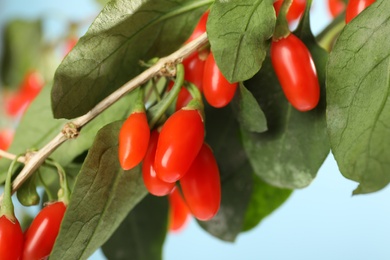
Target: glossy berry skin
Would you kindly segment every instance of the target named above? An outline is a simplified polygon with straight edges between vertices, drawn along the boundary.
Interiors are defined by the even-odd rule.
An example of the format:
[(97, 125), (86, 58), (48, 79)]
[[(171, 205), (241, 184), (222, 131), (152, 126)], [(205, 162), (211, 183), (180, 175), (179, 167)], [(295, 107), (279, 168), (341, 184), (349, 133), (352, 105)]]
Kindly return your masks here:
[(25, 242), (23, 252), (23, 260), (38, 260), (49, 256), (51, 252), (58, 234), (63, 217), (66, 210), (66, 205), (62, 202), (56, 202), (51, 204), (50, 204), (43, 208), (34, 219), (30, 226), (25, 234)]
[(335, 17), (339, 15), (344, 10), (346, 5), (345, 4), (342, 0), (329, 0), (327, 1), (328, 5), (328, 8), (330, 13), (332, 17)]
[[(293, 0), (291, 5), (287, 13), (287, 15), (286, 17), (288, 22), (291, 22), (299, 18), (303, 13), (305, 9), (306, 5), (306, 0)], [(276, 14), (276, 16), (278, 16), (280, 9), (284, 0), (277, 0), (273, 3)]]
[[(182, 86), (177, 97), (175, 108), (175, 111), (177, 111), (186, 106), (193, 98), (189, 91), (188, 90), (185, 86)], [(168, 85), (168, 90), (169, 92), (172, 88), (174, 84), (174, 83), (172, 80)]]
[[(184, 80), (193, 83), (202, 93), (203, 85), (203, 74), (205, 61), (200, 58), (199, 52), (196, 51), (183, 60), (183, 64), (185, 71), (185, 75)], [(207, 10), (202, 16), (199, 21), (190, 37), (189, 37), (185, 43), (188, 43), (197, 38), (206, 31), (206, 25), (209, 13)], [(183, 87), (179, 93), (176, 105), (176, 111), (184, 107), (191, 101), (192, 97), (188, 90)]]
[(172, 183), (177, 181), (187, 172), (202, 146), (204, 138), (204, 125), (203, 120), (198, 110), (190, 109), (181, 109), (170, 116), (161, 129), (160, 136), (158, 141), (155, 159), (155, 168), (158, 178), (166, 182)]
[(307, 111), (316, 107), (319, 101), (320, 93), (320, 88), (316, 70), (311, 54), (303, 42), (293, 34), (289, 34), (288, 36), (277, 41), (273, 41), (271, 45), (271, 57), (272, 65), (287, 99), (296, 110), (303, 111)]
[(186, 204), (181, 195), (179, 190), (176, 188), (168, 195), (169, 205), (170, 205), (169, 210), (169, 231), (174, 232), (179, 232), (183, 229), (187, 222), (190, 216), (190, 212), (187, 205)]
[(149, 192), (150, 193), (156, 196), (164, 196), (170, 194), (174, 187), (175, 187), (175, 183), (171, 183), (165, 182), (159, 179), (154, 168), (154, 162), (159, 134), (157, 130), (153, 130), (151, 133), (148, 147), (143, 163), (142, 168), (143, 180), (146, 187)]
[[(183, 60), (183, 64), (185, 71), (185, 75), (184, 77), (185, 81), (193, 83), (202, 93), (203, 83), (203, 75), (205, 62), (199, 58), (198, 52), (195, 52), (185, 59)], [(177, 111), (186, 106), (193, 98), (189, 91), (183, 86), (180, 91), (177, 98), (175, 110)], [(170, 82), (168, 86), (169, 91), (173, 86), (173, 82)]]
[(219, 69), (215, 61), (213, 54), (212, 55), (211, 51), (206, 60), (205, 64), (203, 80), (203, 88), (204, 96), (208, 103), (212, 106), (216, 108), (220, 108), (224, 107), (230, 103), (234, 96), (237, 88), (238, 83), (232, 83), (228, 82)]
[(192, 99), (192, 97), (189, 91), (183, 86), (180, 91), (177, 98), (175, 109), (175, 111), (177, 111), (186, 106)]
[(207, 10), (201, 17), (193, 32), (189, 38), (187, 39), (186, 43), (187, 43), (197, 38), (205, 32), (206, 32), (206, 27), (207, 21), (209, 14), (209, 10)]
[(199, 153), (188, 171), (184, 177), (180, 179), (180, 183), (184, 198), (193, 216), (200, 220), (205, 221), (209, 220), (215, 216), (220, 208), (221, 196), (221, 189), (219, 168), (218, 167), (217, 162), (210, 147), (204, 143)]
[(150, 135), (150, 131), (146, 114), (143, 112), (134, 112), (128, 117), (122, 126), (119, 133), (119, 160), (121, 167), (125, 170), (129, 170), (133, 168), (140, 163), (143, 159), (146, 153), (148, 146)]
[(204, 71), (205, 61), (200, 59), (199, 54), (198, 52), (193, 52), (190, 56), (183, 60), (183, 64), (185, 71), (185, 75), (184, 79), (189, 82), (193, 83), (201, 92), (203, 88), (203, 75)]
[(0, 259), (17, 260), (22, 259), (22, 254), (24, 239), (23, 233), (20, 225), (17, 219), (15, 217), (15, 223), (12, 222), (4, 215), (0, 217)]
[(348, 23), (359, 14), (369, 6), (375, 2), (375, 0), (349, 0), (348, 4), (347, 4), (345, 21)]

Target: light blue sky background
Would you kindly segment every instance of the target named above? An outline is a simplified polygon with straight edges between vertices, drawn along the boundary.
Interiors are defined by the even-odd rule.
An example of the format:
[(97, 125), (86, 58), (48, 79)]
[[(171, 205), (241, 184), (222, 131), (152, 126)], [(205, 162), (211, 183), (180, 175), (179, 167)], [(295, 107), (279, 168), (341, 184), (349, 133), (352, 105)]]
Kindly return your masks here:
[[(246, 233), (240, 235), (234, 244), (218, 241), (198, 227), (195, 221), (190, 221), (187, 227), (182, 233), (168, 235), (164, 249), (164, 260), (196, 260), (200, 259), (207, 260), (223, 259), (230, 260), (257, 260), (261, 259), (270, 260), (288, 259), (311, 260), (347, 259), (360, 260), (381, 260), (390, 259), (390, 209), (389, 205), (390, 189), (388, 188), (374, 194), (352, 197), (351, 192), (357, 185), (341, 176), (331, 154), (320, 169), (318, 176), (308, 188), (295, 191), (286, 203), (254, 229)], [(63, 23), (69, 19), (80, 20), (92, 19), (99, 12), (99, 7), (91, 0), (76, 0), (60, 1), (38, 0), (0, 0), (0, 28), (7, 19), (18, 17), (26, 18), (47, 17), (46, 29), (50, 31), (49, 39), (54, 38), (66, 30)], [(312, 19), (313, 31), (317, 32), (326, 25), (329, 21), (325, 4), (325, 0), (314, 0)], [(105, 259), (98, 251), (91, 259)]]

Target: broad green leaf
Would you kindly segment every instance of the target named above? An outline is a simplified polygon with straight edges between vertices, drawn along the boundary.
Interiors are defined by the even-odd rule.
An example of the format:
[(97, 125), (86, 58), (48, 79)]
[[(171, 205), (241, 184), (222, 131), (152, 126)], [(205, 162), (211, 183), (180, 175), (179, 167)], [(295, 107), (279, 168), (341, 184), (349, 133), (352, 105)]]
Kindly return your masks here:
[(382, 10), (390, 10), (390, 1), (384, 0), (378, 0), (349, 23), (341, 33), (330, 56), (327, 68), (327, 122), (332, 151), (342, 174), (346, 177), (359, 183), (359, 187), (355, 190), (353, 194), (362, 194), (377, 191), (386, 186), (390, 181), (390, 77), (390, 13)]
[(129, 171), (123, 171), (120, 166), (118, 159), (118, 134), (123, 121), (119, 121), (106, 126), (99, 131), (89, 152), (77, 178), (71, 198), (61, 226), (60, 232), (58, 236), (51, 255), (51, 259), (86, 259), (95, 251), (107, 241), (130, 211), (148, 193), (144, 186), (139, 166)]
[(233, 107), (237, 116), (239, 122), (242, 127), (246, 130), (250, 132), (256, 132), (260, 133), (264, 132), (268, 130), (266, 118), (257, 101), (253, 96), (251, 92), (246, 89), (243, 83), (240, 83), (236, 96), (233, 103)]
[(241, 140), (239, 125), (234, 116), (231, 107), (229, 106), (222, 108), (214, 108), (205, 103), (205, 113), (206, 141), (212, 149), (218, 163), (221, 176), (221, 180), (227, 179), (231, 175), (237, 173), (248, 164), (248, 159), (243, 147)]
[(266, 56), (266, 51), (269, 44), (268, 40), (270, 39), (274, 31), (275, 21), (275, 14), (272, 0), (217, 0), (212, 7), (210, 13), (207, 24), (207, 31), (212, 51), (219, 68), (228, 81), (233, 82), (237, 82), (246, 80), (250, 78), (259, 71)]
[(251, 176), (252, 170), (250, 166), (246, 155), (241, 143), (239, 125), (235, 119), (232, 111), (229, 106), (221, 109), (216, 109), (206, 105), (206, 141), (212, 149), (217, 160), (221, 176), (222, 190), (222, 198), (221, 207), (218, 213), (211, 221), (205, 222), (199, 222), (204, 229), (212, 235), (226, 241), (234, 241), (237, 236), (241, 231), (246, 211), (250, 198), (252, 190), (252, 180)]
[(178, 49), (190, 34), (200, 16), (213, 1), (209, 0), (180, 0), (176, 1), (164, 0), (157, 1), (145, 0), (130, 1), (126, 0), (114, 0), (109, 2), (95, 20), (85, 35), (81, 38), (73, 50), (69, 53), (56, 71), (54, 85), (52, 93), (52, 109), (56, 118), (74, 118), (87, 112), (99, 102), (141, 72), (140, 60), (148, 60), (157, 56), (164, 56)]
[(162, 259), (162, 248), (167, 232), (168, 210), (168, 200), (164, 197), (157, 197), (152, 195), (148, 195), (136, 206), (134, 208), (121, 224), (116, 231), (107, 242), (103, 245), (102, 249), (105, 256), (111, 260), (125, 260), (129, 259), (136, 260), (157, 260)]
[[(67, 121), (62, 119), (54, 119), (50, 107), (50, 97), (51, 85), (47, 84), (43, 89), (39, 95), (30, 106), (23, 117), (17, 128), (13, 142), (10, 148), (10, 152), (17, 154), (23, 153), (28, 149), (34, 148), (37, 149), (41, 148), (60, 132)], [(98, 130), (105, 125), (114, 121), (126, 118), (132, 107), (134, 96), (131, 94), (123, 98), (92, 121), (82, 129), (78, 138), (74, 140), (70, 140), (60, 146), (60, 147), (50, 156), (64, 167), (73, 161), (73, 159), (89, 149)], [(5, 181), (5, 174), (10, 162), (5, 160), (0, 160), (0, 182)]]
[(277, 188), (269, 185), (263, 181), (256, 175), (252, 175), (253, 181), (253, 189), (251, 197), (246, 214), (242, 230), (247, 231), (253, 228), (259, 224), (263, 219), (269, 215), (284, 203), (288, 199), (292, 192), (292, 190), (284, 189)]
[(16, 87), (22, 80), (27, 71), (37, 69), (37, 67), (40, 63), (42, 54), (42, 46), (41, 42), (42, 38), (42, 22), (39, 20), (34, 21), (14, 20), (7, 24), (4, 30), (4, 35), (3, 57), (1, 63), (1, 74), (2, 81), (5, 86), (9, 86)]
[[(329, 144), (326, 130), (325, 109), (325, 90), (324, 86), (325, 76), (325, 67), (328, 54), (316, 44), (306, 24), (299, 33), (304, 35), (304, 41), (312, 53), (322, 90), (320, 102), (316, 109), (305, 113), (295, 110), (287, 101), (272, 67), (269, 57), (265, 61), (261, 70), (255, 77), (244, 83), (258, 101), (266, 116), (268, 125), (268, 132), (260, 134), (250, 133), (244, 130), (242, 132), (245, 148), (252, 166), (256, 174), (267, 183), (277, 187), (293, 189), (305, 187), (311, 183), (329, 152)], [(309, 18), (305, 16), (303, 22), (308, 24)]]

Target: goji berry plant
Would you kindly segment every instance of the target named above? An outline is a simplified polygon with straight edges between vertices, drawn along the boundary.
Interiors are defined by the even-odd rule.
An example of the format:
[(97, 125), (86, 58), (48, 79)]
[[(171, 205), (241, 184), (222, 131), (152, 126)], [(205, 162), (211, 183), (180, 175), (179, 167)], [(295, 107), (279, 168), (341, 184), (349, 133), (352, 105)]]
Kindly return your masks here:
[[(0, 213), (0, 259), (11, 259), (71, 259), (87, 259), (100, 247), (108, 259), (160, 259), (167, 232), (179, 232), (192, 216), (206, 232), (222, 240), (234, 241), (240, 233), (252, 229), (288, 199), (293, 190), (309, 186), (329, 153), (333, 154), (343, 176), (358, 183), (352, 194), (373, 193), (386, 187), (390, 181), (390, 97), (389, 56), (390, 12), (390, 0), (364, 1), (327, 1), (333, 20), (315, 37), (310, 28), (312, 1), (284, 0), (157, 0), (112, 0), (104, 2), (100, 13), (81, 37), (75, 37), (76, 24), (71, 23), (68, 35), (57, 42), (45, 42), (41, 22), (14, 21), (4, 29), (4, 56), (1, 63), (2, 75), (0, 137), (0, 181), (5, 184)], [(11, 195), (14, 191), (23, 208), (41, 203), (43, 207), (30, 223), (23, 223), (24, 238), (13, 211)], [(17, 168), (10, 167), (11, 161), (25, 164)], [(9, 241), (14, 241), (12, 255), (7, 249)], [(289, 28), (291, 20), (297, 23), (296, 29)]]

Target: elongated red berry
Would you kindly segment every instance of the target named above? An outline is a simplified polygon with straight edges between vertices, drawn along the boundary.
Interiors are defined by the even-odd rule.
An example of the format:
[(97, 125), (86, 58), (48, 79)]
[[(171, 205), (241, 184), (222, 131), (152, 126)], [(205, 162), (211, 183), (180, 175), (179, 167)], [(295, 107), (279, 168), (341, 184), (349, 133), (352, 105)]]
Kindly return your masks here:
[(66, 210), (66, 205), (62, 202), (55, 202), (43, 208), (34, 219), (30, 226), (25, 234), (25, 242), (23, 252), (23, 260), (35, 260), (44, 259), (49, 256), (51, 252), (59, 232), (61, 223)]
[(190, 42), (197, 38), (205, 32), (206, 32), (206, 25), (208, 18), (209, 14), (209, 10), (207, 10), (201, 17), (193, 32), (189, 38), (187, 39), (186, 43)]
[(174, 188), (174, 190), (168, 195), (169, 203), (169, 230), (172, 232), (179, 232), (183, 229), (187, 222), (190, 216), (190, 212), (187, 205), (186, 204), (182, 197), (178, 188)]
[(14, 260), (18, 260), (22, 259), (23, 246), (24, 242), (24, 238), (22, 230), (20, 225), (16, 217), (13, 222), (4, 215), (0, 217), (0, 259)]
[(219, 168), (218, 167), (217, 162), (210, 147), (204, 143), (200, 151), (187, 173), (180, 180), (180, 186), (181, 186), (184, 198), (193, 216), (200, 220), (204, 221), (209, 220), (215, 216), (220, 208), (221, 196), (221, 189)]
[(219, 69), (216, 63), (212, 52), (211, 51), (206, 60), (204, 69), (203, 84), (203, 88), (204, 96), (208, 103), (212, 106), (217, 108), (221, 108), (229, 104), (233, 98), (235, 94), (237, 87), (238, 83), (232, 83), (228, 82)]
[(143, 159), (146, 153), (148, 146), (150, 135), (150, 131), (146, 114), (143, 112), (134, 112), (128, 117), (122, 126), (120, 130), (119, 137), (119, 161), (121, 166), (124, 170), (128, 170), (133, 168), (140, 163)]
[(293, 34), (289, 34), (286, 38), (282, 38), (277, 41), (273, 41), (271, 45), (271, 59), (274, 70), (277, 76), (286, 97), (293, 107), (300, 111), (307, 111), (316, 107), (319, 101), (320, 93), (320, 88), (316, 70), (311, 54), (303, 42)]
[[(202, 93), (203, 85), (203, 74), (205, 61), (200, 58), (198, 51), (196, 51), (183, 60), (183, 64), (185, 71), (185, 75), (184, 79), (188, 82), (193, 83)], [(192, 41), (198, 37), (206, 31), (206, 25), (209, 13), (208, 9), (202, 16), (199, 21), (190, 37), (187, 39), (186, 44)], [(176, 111), (184, 107), (191, 101), (192, 97), (188, 90), (183, 87), (179, 93), (176, 105)]]
[(175, 187), (175, 183), (170, 183), (163, 181), (158, 178), (154, 167), (154, 163), (157, 146), (157, 143), (159, 138), (159, 134), (157, 130), (153, 130), (151, 134), (147, 152), (143, 161), (142, 170), (144, 184), (149, 192), (150, 193), (156, 196), (164, 196), (170, 194), (174, 187)]
[(155, 169), (159, 178), (166, 182), (174, 182), (180, 179), (188, 170), (199, 151), (202, 145), (204, 138), (204, 127), (203, 120), (198, 110), (190, 109), (181, 109), (170, 116), (161, 129), (160, 136), (158, 141), (155, 159)]
[(203, 75), (204, 71), (205, 61), (200, 59), (198, 52), (194, 52), (194, 53), (190, 55), (190, 56), (183, 60), (183, 65), (185, 69), (185, 80), (192, 83), (201, 91), (202, 91), (203, 87)]

